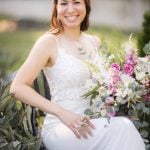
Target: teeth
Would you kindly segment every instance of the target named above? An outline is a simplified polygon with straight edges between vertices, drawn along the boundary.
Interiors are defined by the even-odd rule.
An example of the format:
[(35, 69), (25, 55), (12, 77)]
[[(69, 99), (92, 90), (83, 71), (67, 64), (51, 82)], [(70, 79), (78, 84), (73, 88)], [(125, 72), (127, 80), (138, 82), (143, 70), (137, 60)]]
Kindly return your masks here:
[(77, 17), (78, 16), (68, 16), (66, 17), (68, 21), (72, 21), (70, 22), (76, 21)]

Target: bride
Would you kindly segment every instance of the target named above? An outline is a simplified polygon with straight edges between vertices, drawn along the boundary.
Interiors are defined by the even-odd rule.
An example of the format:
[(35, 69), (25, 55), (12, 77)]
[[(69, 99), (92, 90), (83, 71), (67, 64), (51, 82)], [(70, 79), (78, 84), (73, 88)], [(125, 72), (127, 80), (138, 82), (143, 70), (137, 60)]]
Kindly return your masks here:
[[(87, 100), (81, 97), (85, 92), (84, 87), (86, 82), (91, 76), (90, 71), (84, 62), (88, 59), (95, 61), (98, 57), (97, 51), (100, 44), (99, 39), (95, 36), (89, 35), (84, 32), (88, 29), (89, 25), (90, 4), (90, 0), (53, 0), (53, 10), (52, 15), (51, 30), (40, 37), (35, 44), (26, 60), (19, 70), (11, 86), (10, 91), (12, 93), (23, 102), (36, 107), (47, 113), (44, 122), (41, 134), (45, 145), (48, 150), (144, 150), (145, 146), (143, 140), (131, 121), (123, 117), (112, 117), (109, 125), (105, 126), (107, 122), (106, 118), (91, 119), (84, 115), (84, 111), (89, 105)], [(31, 86), (41, 69), (43, 69), (48, 81), (50, 87), (52, 100), (49, 101), (37, 93)]]

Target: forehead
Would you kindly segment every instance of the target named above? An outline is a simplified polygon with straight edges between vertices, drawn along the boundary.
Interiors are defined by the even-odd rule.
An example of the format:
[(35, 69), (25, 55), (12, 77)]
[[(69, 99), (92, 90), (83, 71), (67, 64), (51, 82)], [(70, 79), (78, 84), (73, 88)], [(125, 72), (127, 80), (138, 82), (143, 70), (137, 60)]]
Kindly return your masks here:
[(58, 0), (58, 2), (69, 2), (72, 1), (70, 2), (75, 1), (85, 1), (83, 0)]

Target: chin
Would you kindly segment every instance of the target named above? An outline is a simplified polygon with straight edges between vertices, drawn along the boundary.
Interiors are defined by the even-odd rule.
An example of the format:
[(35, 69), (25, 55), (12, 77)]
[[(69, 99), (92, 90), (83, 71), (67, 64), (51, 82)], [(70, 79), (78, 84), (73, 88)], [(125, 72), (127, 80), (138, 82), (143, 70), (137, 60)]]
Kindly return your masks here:
[(65, 27), (70, 29), (73, 28), (71, 29), (79, 28), (81, 26), (79, 25), (69, 25)]
[(67, 23), (63, 25), (67, 28), (76, 28), (80, 27), (81, 24), (79, 23)]

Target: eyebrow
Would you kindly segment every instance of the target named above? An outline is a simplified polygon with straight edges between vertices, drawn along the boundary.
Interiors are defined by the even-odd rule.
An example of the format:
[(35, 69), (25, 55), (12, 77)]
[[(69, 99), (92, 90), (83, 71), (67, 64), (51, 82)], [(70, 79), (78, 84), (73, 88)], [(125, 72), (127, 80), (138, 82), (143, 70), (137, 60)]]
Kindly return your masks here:
[[(61, 0), (61, 2), (68, 2), (68, 0)], [(72, 0), (75, 1), (77, 0)]]
[(62, 0), (60, 1), (67, 2), (67, 0), (66, 0)]

